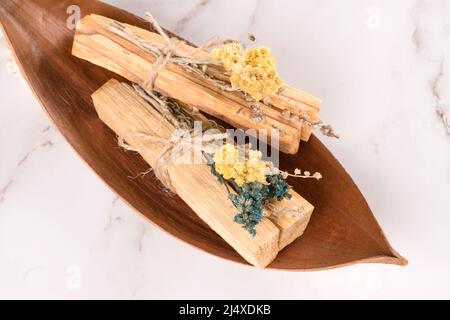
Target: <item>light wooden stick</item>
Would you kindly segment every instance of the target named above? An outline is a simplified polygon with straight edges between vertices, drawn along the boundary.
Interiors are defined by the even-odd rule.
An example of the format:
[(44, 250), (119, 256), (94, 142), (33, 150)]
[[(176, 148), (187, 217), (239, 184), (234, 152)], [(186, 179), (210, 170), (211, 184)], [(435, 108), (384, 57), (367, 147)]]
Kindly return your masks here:
[[(271, 104), (277, 111), (263, 105), (261, 110), (270, 117), (273, 117), (273, 111), (278, 113), (274, 118), (278, 120), (280, 111), (289, 110), (292, 114), (297, 115), (302, 114), (308, 118), (311, 123), (315, 123), (319, 121), (318, 113), (320, 110), (322, 102), (319, 98), (315, 97), (304, 91), (300, 90), (286, 84), (280, 94), (270, 96)], [(123, 24), (142, 39), (147, 39), (151, 42), (163, 46), (166, 40), (161, 36), (133, 26)], [(204, 51), (193, 47), (185, 43), (179, 46), (178, 52), (189, 56), (193, 55), (200, 60), (207, 61), (211, 59), (209, 52)], [(208, 67), (206, 73), (222, 81), (229, 82), (229, 78), (226, 74), (225, 70), (220, 66), (213, 65)], [(312, 127), (304, 123), (293, 123), (301, 128), (301, 140), (308, 141), (313, 131)], [(237, 94), (230, 94), (234, 96), (233, 100), (245, 105), (245, 101), (243, 101), (241, 95)], [(202, 83), (213, 90), (217, 88), (208, 84), (208, 82)], [(284, 122), (285, 118), (280, 121)], [(187, 74), (183, 72), (184, 76)]]
[[(250, 106), (240, 94), (223, 93), (207, 81), (187, 72), (179, 66), (169, 62), (167, 67), (159, 72), (155, 82), (155, 89), (163, 94), (197, 107), (199, 109), (213, 116), (220, 118), (236, 127), (246, 129), (254, 128), (265, 129), (270, 133), (272, 129), (278, 129), (280, 133), (280, 151), (295, 154), (298, 150), (300, 139), (308, 140), (312, 128), (284, 119), (281, 115), (281, 108), (292, 108), (297, 110), (292, 97), (295, 90), (285, 90), (287, 95), (286, 99), (274, 99), (275, 101), (282, 100), (275, 109), (262, 105), (261, 109), (267, 118), (261, 123), (256, 123), (250, 119), (251, 115)], [(145, 87), (147, 77), (152, 71), (155, 56), (116, 34), (111, 31), (110, 25), (115, 21), (104, 17), (91, 15), (81, 20), (77, 28), (73, 49), (73, 54), (78, 57), (84, 59), (113, 71)], [(135, 34), (149, 42), (163, 45), (166, 41), (159, 35), (136, 27), (125, 25)], [(183, 43), (178, 48), (182, 54), (192, 53), (194, 48)], [(204, 60), (206, 52), (200, 50), (194, 54), (200, 60)], [(303, 104), (312, 115), (316, 116), (317, 108)], [(299, 93), (296, 98), (303, 96)], [(288, 103), (289, 99), (294, 103)]]
[[(273, 203), (273, 207), (272, 210), (280, 211), (282, 214), (284, 210), (287, 212), (279, 217), (271, 217), (270, 220), (280, 229), (279, 246), (280, 251), (286, 247), (302, 235), (306, 229), (314, 210), (313, 206), (296, 192), (292, 190), (292, 199)], [(294, 214), (288, 211), (299, 208), (297, 209), (301, 209), (301, 214)]]
[[(265, 267), (273, 261), (280, 250), (293, 241), (303, 232), (310, 218), (313, 208), (307, 201), (293, 191), (293, 200), (286, 200), (276, 203), (274, 208), (281, 210), (300, 207), (304, 208), (303, 214), (291, 216), (287, 214), (269, 219), (263, 218), (262, 222), (257, 226), (257, 236), (254, 238), (238, 224), (232, 221), (237, 212), (229, 200), (228, 195), (223, 185), (219, 184), (207, 165), (188, 165), (176, 164), (168, 167), (169, 176), (176, 193), (215, 231), (231, 245), (247, 261), (257, 267)], [(94, 93), (93, 98), (94, 104), (101, 119), (120, 136), (126, 136), (127, 143), (138, 150), (142, 157), (153, 167), (157, 165), (156, 161), (164, 146), (156, 144), (146, 146), (141, 136), (126, 135), (131, 131), (142, 132), (163, 137), (169, 137), (175, 128), (167, 121), (163, 121), (160, 114), (153, 109), (128, 85), (112, 79), (100, 89)]]

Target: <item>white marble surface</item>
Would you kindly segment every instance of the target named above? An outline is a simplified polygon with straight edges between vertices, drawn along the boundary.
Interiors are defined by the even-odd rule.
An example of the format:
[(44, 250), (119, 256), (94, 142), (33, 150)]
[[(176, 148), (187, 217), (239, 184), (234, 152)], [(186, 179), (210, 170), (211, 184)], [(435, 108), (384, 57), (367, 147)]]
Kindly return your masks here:
[(321, 96), (325, 102), (322, 117), (334, 124), (343, 137), (339, 142), (324, 140), (359, 185), (392, 243), (411, 262), (407, 268), (378, 265), (363, 265), (317, 273), (292, 273), (256, 270), (210, 256), (174, 239), (147, 223), (123, 203), (92, 173), (53, 127), (26, 85), (10, 63), (3, 39), (0, 62), (0, 298), (252, 298), (377, 298), (450, 298), (450, 137), (436, 112), (439, 107), (450, 115), (450, 0), (341, 0), (278, 0), (133, 0), (115, 0), (110, 2), (140, 14), (150, 9), (163, 25), (198, 43), (202, 43), (217, 35), (245, 40), (248, 31), (257, 34), (260, 43), (271, 46), (278, 57), (280, 72), (288, 82)]

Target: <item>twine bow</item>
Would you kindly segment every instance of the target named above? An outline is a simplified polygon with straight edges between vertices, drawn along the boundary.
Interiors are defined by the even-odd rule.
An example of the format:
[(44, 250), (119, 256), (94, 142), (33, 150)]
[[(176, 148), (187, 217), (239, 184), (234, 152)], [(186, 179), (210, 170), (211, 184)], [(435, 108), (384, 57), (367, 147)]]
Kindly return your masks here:
[(154, 17), (147, 11), (145, 14), (147, 21), (151, 23), (155, 29), (163, 38), (166, 44), (162, 49), (154, 64), (153, 65), (152, 70), (144, 82), (145, 87), (149, 89), (153, 90), (156, 79), (159, 73), (163, 70), (176, 52), (178, 47), (184, 42), (174, 37), (170, 38), (159, 25)]
[[(193, 51), (186, 54), (177, 49), (186, 42), (174, 37), (169, 37), (166, 33), (160, 26), (155, 18), (147, 11), (145, 15), (146, 20), (150, 23), (158, 34), (163, 38), (164, 42), (163, 46), (142, 38), (137, 34), (127, 25), (116, 21), (111, 22), (109, 26), (109, 31), (133, 43), (145, 51), (154, 55), (157, 59), (153, 64), (152, 69), (144, 81), (145, 89), (154, 90), (155, 82), (159, 74), (167, 65), (170, 61), (187, 69), (191, 72), (198, 74), (199, 71), (190, 65), (217, 65), (217, 63), (207, 58), (207, 60), (195, 57), (197, 52), (229, 42), (231, 40), (223, 40), (216, 38), (201, 46), (192, 50)], [(208, 79), (225, 90), (230, 90), (218, 82), (208, 78)]]
[[(123, 135), (118, 137), (118, 145), (126, 150), (140, 153), (150, 144), (164, 145), (164, 147), (156, 159), (153, 169), (156, 177), (162, 182), (165, 187), (175, 193), (176, 192), (171, 182), (168, 172), (168, 167), (172, 164), (176, 163), (184, 154), (186, 151), (190, 151), (192, 147), (200, 147), (202, 152), (208, 150), (208, 146), (210, 146), (212, 142), (226, 140), (229, 135), (225, 133), (206, 135), (199, 137), (192, 135), (192, 132), (185, 130), (176, 130), (169, 138), (165, 138), (147, 133), (132, 131), (128, 132)], [(126, 140), (130, 138), (137, 138), (141, 140), (142, 146), (138, 148), (131, 146)]]

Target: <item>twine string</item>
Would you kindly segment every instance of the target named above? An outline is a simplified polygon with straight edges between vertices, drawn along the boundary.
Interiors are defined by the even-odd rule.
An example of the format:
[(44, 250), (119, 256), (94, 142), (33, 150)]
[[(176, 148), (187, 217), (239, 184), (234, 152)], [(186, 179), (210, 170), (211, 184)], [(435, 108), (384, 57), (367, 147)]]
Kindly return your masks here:
[[(115, 33), (128, 39), (139, 46), (143, 49), (155, 55), (156, 59), (151, 71), (144, 82), (145, 87), (145, 91), (154, 89), (155, 82), (159, 74), (167, 65), (170, 61), (181, 64), (214, 64), (209, 61), (196, 61), (194, 56), (198, 51), (207, 49), (228, 42), (218, 39), (214, 39), (202, 46), (195, 49), (187, 56), (177, 52), (180, 45), (184, 42), (176, 38), (170, 38), (159, 25), (155, 18), (149, 12), (145, 12), (146, 19), (162, 37), (166, 45), (161, 48), (151, 45), (146, 42), (123, 25), (118, 23), (112, 24), (110, 30)], [(184, 147), (192, 147), (199, 139), (192, 138), (192, 131), (187, 135), (173, 135), (169, 138), (164, 138), (141, 132), (128, 132), (123, 136), (119, 136), (118, 141), (118, 145), (129, 151), (141, 152), (142, 148), (134, 148), (126, 142), (127, 138), (133, 137), (141, 139), (144, 145), (150, 144), (159, 144), (165, 146), (155, 162), (154, 172), (156, 177), (161, 181), (166, 188), (175, 193), (177, 193), (171, 182), (168, 172), (169, 165), (177, 161), (183, 154)], [(266, 216), (278, 218), (287, 215), (302, 217), (304, 216), (304, 208), (299, 206), (278, 208), (271, 203), (267, 206), (270, 211), (266, 212)], [(204, 147), (214, 141), (225, 140), (229, 137), (226, 133), (204, 136), (200, 139), (202, 151)]]
[[(172, 164), (176, 163), (184, 155), (184, 151), (190, 151), (193, 146), (201, 148), (201, 151), (207, 150), (209, 145), (216, 141), (223, 141), (228, 138), (228, 134), (224, 133), (207, 135), (200, 137), (193, 136), (193, 132), (185, 130), (176, 130), (169, 138), (165, 138), (147, 133), (134, 131), (130, 131), (118, 137), (118, 145), (128, 151), (132, 151), (140, 153), (150, 144), (155, 145), (163, 145), (164, 147), (156, 159), (153, 170), (157, 178), (162, 182), (165, 187), (175, 193), (176, 192), (171, 182), (168, 172), (168, 167)], [(143, 146), (137, 147), (132, 146), (126, 141), (131, 138), (137, 138), (141, 140)]]
[[(155, 56), (156, 60), (151, 71), (144, 82), (146, 89), (153, 90), (155, 82), (160, 72), (171, 62), (186, 68), (191, 72), (198, 73), (198, 70), (192, 66), (199, 65), (221, 65), (209, 59), (202, 59), (195, 56), (197, 52), (231, 41), (229, 40), (221, 40), (216, 38), (202, 46), (193, 50), (189, 53), (184, 53), (178, 48), (186, 42), (174, 37), (170, 38), (160, 26), (155, 18), (147, 11), (145, 17), (155, 30), (164, 40), (164, 44), (162, 45), (144, 39), (138, 35), (128, 26), (119, 22), (114, 21), (109, 24), (108, 30), (113, 33), (131, 42), (139, 47), (143, 50)], [(214, 81), (214, 84), (221, 85), (219, 81)], [(203, 78), (207, 76), (202, 74)]]
[(150, 73), (147, 78), (144, 82), (145, 87), (151, 90), (155, 89), (154, 88), (155, 82), (160, 72), (166, 67), (167, 63), (171, 60), (173, 55), (177, 52), (178, 47), (184, 42), (174, 37), (170, 38), (159, 25), (155, 18), (147, 11), (145, 14), (147, 20), (163, 38), (166, 44), (161, 51), (154, 64)]

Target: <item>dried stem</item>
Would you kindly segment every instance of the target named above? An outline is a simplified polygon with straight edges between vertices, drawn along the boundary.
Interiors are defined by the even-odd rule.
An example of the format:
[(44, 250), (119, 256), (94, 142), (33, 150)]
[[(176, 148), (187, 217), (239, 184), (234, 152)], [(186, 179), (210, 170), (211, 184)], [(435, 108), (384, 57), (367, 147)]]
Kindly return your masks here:
[(274, 205), (270, 203), (265, 206), (270, 210), (266, 211), (265, 212), (267, 217), (279, 218), (289, 214), (293, 216), (300, 217), (301, 219), (305, 213), (305, 208), (302, 206), (286, 207), (282, 208), (278, 208)]
[(282, 113), (284, 117), (288, 120), (293, 121), (299, 121), (306, 124), (314, 129), (315, 129), (319, 128), (321, 133), (326, 136), (331, 137), (338, 139), (340, 139), (340, 135), (337, 134), (334, 130), (332, 126), (327, 124), (324, 124), (322, 120), (316, 121), (317, 122), (312, 121), (309, 117), (302, 114), (299, 115), (293, 114), (288, 110), (287, 109), (282, 112)]
[[(227, 81), (218, 79), (207, 72), (209, 66), (220, 66), (222, 65), (210, 59), (206, 60), (194, 57), (195, 53), (218, 45), (222, 45), (234, 40), (222, 40), (217, 38), (194, 50), (190, 54), (182, 53), (177, 47), (183, 42), (175, 38), (170, 38), (159, 25), (156, 20), (151, 14), (147, 12), (146, 17), (156, 30), (164, 39), (165, 45), (158, 44), (144, 39), (133, 32), (127, 25), (115, 21), (109, 24), (109, 30), (115, 34), (133, 43), (145, 51), (155, 56), (156, 60), (152, 73), (149, 75), (147, 83), (151, 89), (155, 80), (160, 70), (169, 62), (175, 63), (188, 72), (194, 74), (202, 79), (207, 81), (220, 90), (227, 92), (239, 92), (243, 94), (244, 99), (249, 100), (247, 95), (238, 87), (234, 87)], [(282, 115), (288, 120), (293, 122), (298, 121), (315, 129), (319, 129), (322, 134), (329, 137), (340, 138), (331, 125), (324, 124), (321, 120), (317, 121), (312, 121), (300, 107), (299, 109), (300, 114), (293, 114), (288, 110), (282, 111)], [(257, 123), (261, 123), (265, 120), (265, 116), (259, 106), (258, 102), (252, 100), (248, 102), (256, 102), (252, 105), (251, 112), (251, 120)], [(169, 121), (171, 117), (167, 116), (167, 112), (163, 110), (162, 114), (166, 116)], [(263, 102), (270, 106), (270, 99)]]

